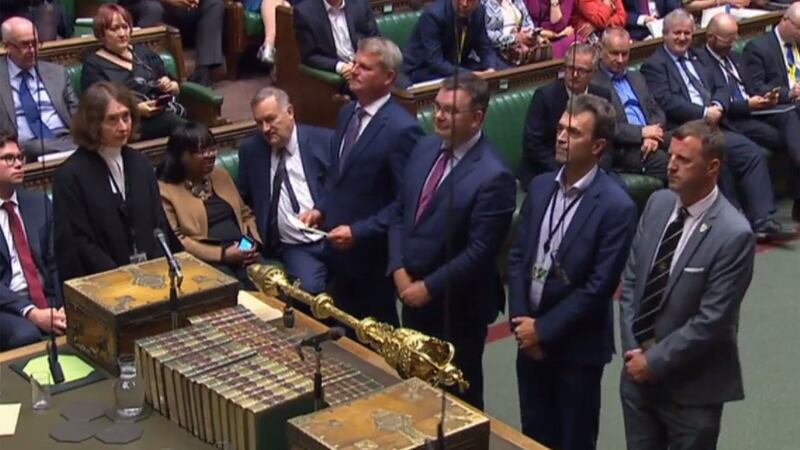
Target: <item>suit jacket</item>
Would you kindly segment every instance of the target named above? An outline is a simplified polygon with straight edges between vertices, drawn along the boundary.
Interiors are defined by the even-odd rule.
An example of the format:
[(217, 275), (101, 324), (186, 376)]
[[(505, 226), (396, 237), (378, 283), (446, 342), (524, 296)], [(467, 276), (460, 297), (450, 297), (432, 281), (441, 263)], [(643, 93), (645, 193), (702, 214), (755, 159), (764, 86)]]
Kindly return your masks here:
[[(614, 145), (618, 148), (640, 147), (643, 141), (641, 127), (628, 122), (624, 106), (613, 84), (609, 73), (604, 70), (598, 70), (591, 83), (608, 91), (616, 114), (617, 122)], [(667, 123), (666, 116), (651, 93), (643, 76), (637, 71), (627, 70), (627, 78), (634, 92), (638, 98), (643, 113), (648, 125), (659, 124), (666, 128)], [(669, 136), (666, 132), (662, 148), (669, 148)]]
[(323, 214), (323, 229), (331, 229), (339, 225), (350, 225), (355, 241), (354, 247), (346, 251), (333, 250), (332, 257), (339, 269), (357, 276), (364, 273), (383, 276), (387, 255), (386, 235), (393, 212), (394, 202), (399, 191), (409, 153), (424, 134), (416, 120), (393, 99), (389, 99), (378, 111), (361, 134), (344, 162), (340, 161), (339, 152), (345, 131), (355, 111), (354, 102), (341, 109), (330, 151), (331, 171), (326, 181), (325, 195), (320, 209)]
[[(208, 217), (205, 202), (192, 194), (183, 182), (177, 183), (169, 183), (159, 180), (159, 188), (165, 213), (171, 228), (186, 250), (190, 253), (205, 261), (218, 262), (222, 261), (223, 244), (208, 237)], [(252, 236), (257, 242), (261, 243), (261, 239), (252, 210), (244, 203), (233, 180), (226, 170), (217, 166), (213, 170), (209, 176), (214, 193), (231, 206), (242, 235)]]
[(783, 57), (785, 49), (781, 48), (774, 31), (765, 33), (750, 40), (745, 47), (743, 56), (748, 82), (747, 91), (753, 95), (763, 95), (776, 87), (780, 88), (780, 95), (779, 102), (784, 103), (789, 103), (789, 85), (786, 67)]
[[(637, 21), (641, 15), (647, 15), (647, 11), (643, 11), (641, 0), (624, 0), (625, 9), (627, 13), (627, 23), (626, 27), (634, 40), (642, 40), (651, 34), (645, 26), (638, 25)], [(656, 7), (657, 11), (649, 11), (651, 16), (656, 12), (658, 17), (662, 18), (672, 11), (683, 7), (681, 0), (655, 0)]]
[[(403, 187), (398, 197), (398, 206), (391, 224), (389, 243), (389, 274), (403, 266), (414, 280), (423, 279), (433, 300), (421, 308), (436, 316), (440, 315), (448, 276), (454, 302), (451, 312), (454, 321), (468, 320), (485, 324), (492, 323), (504, 306), (505, 296), (497, 265), (497, 258), (508, 233), (515, 206), (516, 184), (513, 176), (503, 159), (484, 134), (441, 183), (418, 223), (416, 217), (419, 201), (426, 179), (439, 155), (443, 140), (437, 136), (428, 136), (417, 144), (406, 168)], [(452, 258), (448, 260), (446, 247), (448, 232), (452, 243)], [(451, 206), (449, 202), (449, 192), (453, 192)]]
[(533, 265), (536, 260), (542, 220), (558, 185), (556, 181), (557, 172), (546, 173), (534, 179), (522, 208), (516, 239), (509, 254), (509, 317), (529, 316), (536, 318), (536, 328), (547, 360), (572, 364), (601, 365), (610, 361), (613, 350), (613, 328), (612, 297), (617, 288), (636, 226), (637, 208), (623, 188), (601, 168), (584, 194), (567, 229), (558, 253), (558, 258), (571, 283), (566, 285), (552, 270), (545, 283), (538, 309), (531, 311), (529, 293)]
[[(568, 104), (569, 96), (563, 79), (558, 79), (536, 90), (529, 106), (525, 122), (523, 141), (523, 162), (518, 175), (522, 184), (526, 189), (532, 178), (540, 174), (558, 169), (559, 165), (555, 158), (555, 149), (557, 125)], [(600, 86), (589, 84), (588, 93), (610, 100), (612, 96), (608, 90)]]
[[(707, 71), (714, 79), (714, 84), (725, 84), (727, 87), (727, 81), (718, 60), (713, 57), (705, 46), (694, 49), (695, 53)], [(730, 102), (728, 108), (725, 113), (726, 117), (732, 119), (745, 118), (750, 116), (751, 110), (747, 100), (735, 100), (733, 92), (730, 87), (727, 90), (730, 96)], [(729, 56), (739, 75), (747, 91), (749, 74), (744, 65), (742, 56), (732, 51)]]
[[(720, 193), (690, 237), (670, 274), (662, 307), (655, 322), (655, 344), (645, 354), (649, 367), (659, 381), (642, 389), (664, 390), (675, 403), (686, 405), (711, 405), (744, 398), (737, 342), (739, 307), (752, 278), (754, 260), (755, 240), (748, 221)], [(623, 351), (639, 348), (632, 331), (633, 319), (641, 301), (648, 274), (662, 234), (677, 203), (677, 195), (667, 189), (652, 194), (642, 215), (623, 275), (620, 324)]]
[[(258, 131), (245, 140), (239, 151), (238, 188), (244, 202), (253, 209), (258, 231), (261, 236), (268, 236), (270, 219), (269, 212), (271, 197), (271, 159), (272, 149), (270, 145), (264, 138), (262, 132)], [(299, 149), (308, 187), (317, 208), (322, 199), (325, 179), (328, 173), (330, 163), (329, 154), (332, 134), (330, 130), (296, 123)], [(274, 254), (276, 249), (265, 248), (266, 252)]]
[[(455, 17), (457, 13), (451, 0), (437, 0), (427, 6), (417, 22), (404, 50), (404, 72), (414, 83), (451, 76), (458, 70), (455, 36)], [(467, 20), (466, 36), (460, 59), (462, 68), (470, 62), (470, 70), (484, 70), (490, 68), (500, 69), (505, 67), (487, 34), (484, 8), (480, 3)], [(479, 62), (475, 60), (471, 56), (478, 56)]]
[[(303, 63), (318, 69), (334, 72), (339, 59), (337, 55), (335, 43), (324, 0), (310, 0), (301, 2), (295, 5), (293, 14), (296, 37), (300, 48)], [(380, 35), (373, 13), (367, 1), (363, 0), (347, 0), (344, 7), (351, 43), (354, 51), (356, 51), (358, 41), (367, 37), (372, 37)]]
[[(59, 65), (44, 61), (40, 61), (38, 67), (40, 77), (58, 115), (68, 129), (71, 123), (71, 116), (78, 110), (78, 101), (70, 79), (65, 68)], [(9, 77), (7, 56), (0, 56), (0, 131), (17, 133), (16, 114)]]
[[(642, 64), (641, 71), (654, 97), (666, 114), (668, 129), (674, 129), (688, 121), (704, 118), (704, 107), (691, 102), (690, 95), (677, 66), (672, 60), (665, 47), (661, 46)], [(728, 110), (730, 102), (730, 95), (726, 85), (718, 83), (715, 77), (711, 76), (694, 53), (690, 50), (688, 55), (703, 85), (709, 93), (711, 97), (708, 107), (711, 103), (718, 103), (724, 110)], [(720, 124), (724, 127), (729, 127), (724, 118)]]
[[(42, 193), (20, 188), (16, 190), (19, 211), (25, 230), (32, 256), (43, 281), (43, 287), (49, 302), (56, 308), (63, 306), (63, 297), (53, 249), (53, 214), (51, 201)], [(12, 276), (9, 248), (5, 239), (0, 239), (0, 310), (12, 314), (19, 314), (22, 309), (32, 304), (30, 298), (21, 296), (13, 292), (9, 288)]]

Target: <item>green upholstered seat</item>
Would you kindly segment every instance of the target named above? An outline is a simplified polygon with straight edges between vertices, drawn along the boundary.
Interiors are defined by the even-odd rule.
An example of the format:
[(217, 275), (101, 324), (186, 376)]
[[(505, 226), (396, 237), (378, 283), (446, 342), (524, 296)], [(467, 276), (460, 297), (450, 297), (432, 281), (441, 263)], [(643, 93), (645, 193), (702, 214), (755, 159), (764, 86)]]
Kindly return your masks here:
[(245, 36), (250, 37), (262, 36), (264, 33), (264, 28), (261, 14), (258, 12), (245, 11), (244, 17)]
[(216, 162), (216, 165), (225, 168), (235, 182), (238, 182), (239, 168), (238, 162), (239, 158), (239, 154), (237, 149), (229, 149), (225, 150), (221, 150), (218, 155)]
[(409, 12), (403, 12), (384, 15), (377, 18), (376, 21), (381, 35), (391, 40), (401, 49), (405, 47), (412, 32), (422, 12), (420, 11), (413, 11)]
[(299, 70), (303, 73), (329, 84), (335, 85), (339, 85), (344, 83), (344, 79), (337, 73), (314, 68), (304, 64), (300, 64)]
[[(78, 64), (67, 67), (67, 70), (76, 93), (78, 96), (82, 95), (83, 87), (81, 84), (82, 64)], [(177, 67), (175, 59), (170, 53), (163, 52), (159, 54), (168, 72), (172, 77), (177, 78)]]

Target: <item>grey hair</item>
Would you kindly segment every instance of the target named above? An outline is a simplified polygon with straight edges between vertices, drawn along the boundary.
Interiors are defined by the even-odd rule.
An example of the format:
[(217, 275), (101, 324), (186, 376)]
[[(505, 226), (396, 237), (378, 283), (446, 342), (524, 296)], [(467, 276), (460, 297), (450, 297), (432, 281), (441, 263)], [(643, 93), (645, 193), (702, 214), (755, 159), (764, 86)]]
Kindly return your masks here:
[(401, 70), (403, 59), (402, 52), (396, 44), (390, 40), (384, 37), (371, 37), (362, 39), (358, 43), (358, 51), (378, 54), (381, 58), (381, 62), (384, 67), (397, 73)]
[(595, 120), (593, 134), (593, 139), (605, 139), (607, 143), (607, 148), (612, 144), (616, 130), (616, 114), (614, 109), (610, 102), (600, 97), (590, 94), (580, 94), (573, 99), (571, 114), (574, 116), (587, 112), (593, 114)]
[(587, 54), (592, 56), (592, 66), (596, 67), (598, 62), (599, 56), (597, 49), (593, 46), (588, 44), (582, 43), (575, 43), (570, 46), (565, 55), (564, 60), (567, 61), (572, 61), (576, 55), (583, 55)]
[(13, 16), (2, 22), (2, 25), (0, 25), (0, 37), (3, 42), (10, 42), (14, 29), (15, 24), (19, 25), (23, 23), (27, 23), (32, 27), (34, 26), (33, 22), (25, 18), (17, 16)]
[(617, 27), (609, 27), (604, 30), (602, 35), (601, 40), (603, 46), (607, 46), (609, 41), (613, 38), (623, 38), (629, 41), (631, 40), (629, 32), (625, 28)]
[(284, 110), (287, 109), (290, 104), (290, 100), (288, 94), (280, 88), (270, 86), (268, 87), (264, 87), (255, 94), (250, 103), (251, 110), (262, 102), (270, 98), (274, 97), (279, 106)]
[(682, 8), (671, 11), (665, 16), (663, 24), (663, 32), (666, 33), (670, 31), (673, 25), (686, 21), (690, 21), (692, 25), (692, 29), (695, 30), (695, 25), (694, 18), (689, 12)]

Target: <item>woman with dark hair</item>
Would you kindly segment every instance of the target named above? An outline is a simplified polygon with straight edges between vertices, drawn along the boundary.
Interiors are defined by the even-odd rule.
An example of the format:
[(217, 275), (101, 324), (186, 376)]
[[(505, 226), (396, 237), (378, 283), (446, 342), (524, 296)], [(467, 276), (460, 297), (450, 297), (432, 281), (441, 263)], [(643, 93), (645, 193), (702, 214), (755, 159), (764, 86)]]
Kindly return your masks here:
[(136, 103), (131, 93), (124, 87), (110, 82), (98, 82), (83, 93), (77, 114), (72, 118), (71, 129), (75, 142), (80, 146), (56, 171), (53, 189), (55, 236), (55, 252), (59, 272), (63, 280), (79, 277), (162, 256), (163, 252), (152, 235), (155, 228), (165, 229), (167, 222), (160, 204), (158, 186), (150, 159), (126, 145), (138, 124)]
[(81, 84), (84, 90), (99, 81), (113, 81), (123, 85), (134, 92), (138, 100), (137, 109), (142, 119), (140, 134), (141, 140), (167, 136), (179, 123), (184, 123), (185, 109), (176, 99), (180, 89), (179, 83), (170, 77), (160, 57), (145, 45), (141, 44), (131, 45), (132, 16), (125, 8), (113, 3), (107, 3), (100, 6), (93, 22), (93, 31), (96, 38), (102, 43), (102, 47), (87, 56), (82, 69)]
[(156, 172), (164, 210), (168, 221), (176, 236), (188, 252), (239, 279), (244, 287), (252, 287), (246, 273), (246, 266), (261, 259), (259, 253), (261, 242), (254, 215), (251, 210), (243, 201), (232, 178), (225, 169), (215, 166), (217, 151), (216, 143), (208, 128), (198, 123), (188, 123), (175, 129), (169, 137), (166, 153)]

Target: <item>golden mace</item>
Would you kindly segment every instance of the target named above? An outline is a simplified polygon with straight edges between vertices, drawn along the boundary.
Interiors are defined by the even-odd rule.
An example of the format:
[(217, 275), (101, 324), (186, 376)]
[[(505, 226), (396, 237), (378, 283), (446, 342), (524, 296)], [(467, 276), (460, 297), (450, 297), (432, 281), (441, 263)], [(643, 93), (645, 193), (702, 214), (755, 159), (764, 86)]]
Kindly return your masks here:
[(462, 392), (468, 388), (469, 384), (461, 371), (452, 364), (455, 351), (452, 344), (408, 328), (397, 328), (370, 317), (359, 320), (334, 305), (333, 298), (325, 292), (315, 296), (304, 291), (298, 285), (290, 283), (283, 269), (271, 265), (253, 264), (248, 267), (248, 276), (262, 292), (276, 291), (310, 306), (313, 315), (318, 319), (333, 318), (355, 330), (358, 340), (374, 349), (404, 379), (416, 377), (434, 386), (444, 385), (449, 386), (457, 385)]

